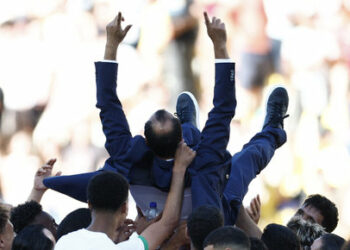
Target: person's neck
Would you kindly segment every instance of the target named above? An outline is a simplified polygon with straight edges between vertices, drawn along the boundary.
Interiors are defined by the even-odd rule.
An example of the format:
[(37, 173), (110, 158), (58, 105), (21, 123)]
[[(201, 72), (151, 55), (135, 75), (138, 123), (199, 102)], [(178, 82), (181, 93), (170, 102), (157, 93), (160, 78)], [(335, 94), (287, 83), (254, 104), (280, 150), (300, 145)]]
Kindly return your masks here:
[(115, 213), (107, 212), (99, 212), (93, 211), (92, 214), (92, 219), (91, 223), (87, 229), (88, 230), (94, 232), (100, 232), (104, 233), (113, 241), (114, 241), (116, 230), (120, 224), (118, 219), (116, 219), (116, 217)]

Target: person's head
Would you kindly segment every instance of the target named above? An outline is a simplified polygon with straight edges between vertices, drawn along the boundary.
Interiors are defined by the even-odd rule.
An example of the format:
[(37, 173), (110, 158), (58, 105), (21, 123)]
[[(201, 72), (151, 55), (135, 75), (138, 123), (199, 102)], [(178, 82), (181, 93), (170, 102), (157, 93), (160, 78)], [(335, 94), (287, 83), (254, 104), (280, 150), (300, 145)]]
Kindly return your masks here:
[(10, 250), (12, 246), (12, 244), (14, 237), (14, 233), (13, 226), (9, 219), (9, 211), (2, 205), (0, 205), (0, 249), (5, 250)]
[(311, 247), (311, 250), (341, 250), (343, 245), (344, 245), (345, 241), (342, 237), (339, 236), (334, 234), (328, 233), (329, 234), (324, 234), (324, 235), (315, 240)]
[(170, 113), (164, 110), (159, 110), (153, 114), (149, 120), (145, 123), (144, 132), (147, 144), (158, 157), (168, 159), (174, 157), (178, 145), (182, 139), (182, 130), (180, 121), (174, 116)]
[(237, 228), (235, 228), (231, 226), (226, 226), (217, 229), (211, 232), (205, 239), (203, 244), (204, 250), (250, 250), (250, 242), (248, 236), (241, 230)]
[(57, 240), (58, 240), (63, 236), (71, 232), (76, 231), (80, 229), (85, 228), (89, 226), (91, 222), (91, 213), (89, 209), (85, 208), (82, 208), (75, 210), (67, 215), (61, 222), (58, 227), (57, 232)]
[(252, 237), (248, 238), (250, 239), (250, 250), (268, 250), (268, 249), (262, 240), (261, 240), (257, 238)]
[(116, 216), (118, 221), (124, 220), (128, 212), (128, 197), (129, 185), (127, 181), (124, 177), (117, 173), (105, 171), (97, 175), (92, 178), (88, 184), (87, 193), (88, 204), (93, 216), (100, 213), (107, 214), (111, 214)]
[(57, 225), (55, 221), (52, 216), (42, 210), (42, 208), (40, 204), (34, 201), (30, 201), (19, 205), (11, 210), (11, 215), (10, 219), (14, 227), (14, 232), (18, 233), (25, 227), (29, 225), (38, 224), (42, 225), (46, 228), (55, 236), (57, 231)]
[(55, 245), (55, 239), (51, 232), (47, 229), (41, 225), (37, 224), (35, 225), (31, 225), (27, 226), (20, 231), (16, 236), (13, 241), (12, 250), (33, 250), (31, 249), (40, 250), (53, 250)]
[(298, 238), (294, 232), (290, 229), (284, 226), (276, 224), (270, 224), (265, 227), (261, 239), (265, 244), (269, 250), (300, 250), (300, 242)]
[(203, 243), (208, 234), (214, 230), (223, 226), (224, 224), (223, 216), (218, 208), (211, 206), (205, 206), (199, 207), (193, 211), (190, 215), (187, 220), (187, 234), (191, 241), (192, 246), (196, 249), (199, 250), (203, 249)]
[(309, 221), (304, 220), (301, 215), (296, 215), (291, 218), (292, 219), (288, 222), (287, 227), (294, 231), (298, 237), (302, 246), (302, 247), (307, 246), (311, 246), (315, 239), (316, 239), (325, 234), (325, 232), (322, 226), (316, 223)]
[(338, 210), (334, 203), (325, 197), (316, 193), (315, 195), (311, 195), (307, 197), (307, 198), (302, 205), (295, 214), (301, 215), (304, 220), (310, 221), (314, 223), (317, 223), (324, 227), (326, 232), (332, 232), (336, 228), (338, 221)]

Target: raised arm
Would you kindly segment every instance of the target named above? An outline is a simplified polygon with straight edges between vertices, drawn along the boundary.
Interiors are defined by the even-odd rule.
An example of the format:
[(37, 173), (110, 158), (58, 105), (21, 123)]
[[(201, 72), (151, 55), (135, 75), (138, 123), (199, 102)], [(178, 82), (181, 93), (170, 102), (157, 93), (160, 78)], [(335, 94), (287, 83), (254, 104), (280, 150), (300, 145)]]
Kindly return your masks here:
[(215, 64), (215, 80), (213, 106), (214, 106), (209, 113), (207, 122), (202, 132), (201, 144), (204, 144), (206, 148), (208, 147), (221, 155), (225, 152), (229, 138), (230, 132), (230, 124), (235, 112), (236, 105), (235, 90), (235, 72), (234, 63), (229, 58), (226, 45), (227, 38), (226, 33), (225, 25), (219, 18), (213, 17), (211, 22), (206, 12), (204, 13), (204, 17), (208, 35), (212, 41), (213, 45), (216, 63)]
[(215, 59), (229, 59), (229, 58), (226, 45), (227, 39), (225, 24), (219, 19), (215, 17), (212, 17), (212, 21), (211, 22), (206, 12), (204, 12), (204, 17), (208, 35), (212, 41), (214, 47), (214, 51)]
[[(108, 24), (106, 28), (107, 34), (107, 40), (105, 50), (104, 61), (95, 63), (96, 69), (97, 101), (97, 107), (101, 110), (100, 115), (106, 140), (105, 146), (113, 161), (120, 162), (119, 158), (124, 156), (129, 147), (131, 138), (132, 138), (127, 120), (123, 111), (121, 103), (117, 95), (116, 89), (117, 81), (117, 72), (118, 66), (116, 61), (117, 49), (131, 27), (131, 25), (126, 26), (124, 30), (121, 26), (121, 24), (124, 19), (120, 11), (113, 21)], [(127, 177), (128, 173), (126, 169), (117, 169), (120, 173)]]
[(173, 170), (171, 186), (163, 212), (162, 218), (158, 221), (148, 227), (141, 235), (145, 238), (148, 243), (150, 249), (156, 249), (165, 240), (169, 237), (176, 227), (178, 225), (181, 213), (183, 195), (184, 187), (184, 176), (187, 168), (194, 158), (196, 153), (183, 142), (182, 141), (179, 145), (175, 155), (175, 160)]
[(241, 205), (239, 211), (236, 222), (235, 226), (241, 229), (250, 237), (254, 237), (260, 239), (262, 234), (262, 233), (258, 226), (252, 219), (248, 214), (246, 210), (243, 205)]
[[(47, 188), (43, 183), (44, 178), (51, 177), (52, 173), (53, 167), (56, 161), (56, 159), (50, 159), (47, 163), (39, 168), (35, 174), (34, 179), (33, 187), (27, 201), (33, 201), (31, 200), (38, 202), (39, 204), (43, 196), (47, 189)], [(60, 176), (62, 172), (58, 171), (54, 176)]]
[(122, 15), (120, 11), (113, 21), (108, 24), (106, 28), (107, 34), (107, 40), (105, 50), (104, 59), (107, 60), (111, 60), (115, 61), (116, 59), (117, 51), (118, 47), (125, 37), (127, 33), (131, 27), (131, 25), (127, 25), (124, 30), (121, 26), (122, 21), (124, 21), (124, 17)]
[(193, 209), (202, 205), (212, 205), (222, 208), (221, 197), (224, 189), (226, 177), (230, 164), (231, 154), (226, 150), (230, 135), (230, 124), (235, 112), (236, 105), (235, 90), (235, 64), (229, 59), (226, 47), (226, 32), (224, 23), (218, 18), (213, 17), (211, 21), (206, 13), (203, 13), (208, 35), (212, 41), (215, 55), (215, 83), (214, 90), (213, 107), (208, 115), (208, 119), (201, 133), (201, 139), (197, 149), (196, 163), (189, 170), (192, 176), (191, 191), (192, 189), (192, 203)]

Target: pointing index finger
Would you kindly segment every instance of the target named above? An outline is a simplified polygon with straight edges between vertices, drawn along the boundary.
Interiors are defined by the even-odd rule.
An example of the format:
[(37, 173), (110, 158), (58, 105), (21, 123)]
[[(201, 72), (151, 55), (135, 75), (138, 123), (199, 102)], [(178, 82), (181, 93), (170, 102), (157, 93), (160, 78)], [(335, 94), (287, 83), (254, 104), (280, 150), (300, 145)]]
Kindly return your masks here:
[(207, 26), (210, 22), (207, 12), (202, 13), (204, 14), (205, 22)]
[(122, 20), (122, 16), (121, 12), (118, 12), (117, 19), (116, 17), (117, 21), (116, 19), (117, 23), (115, 24), (120, 25)]

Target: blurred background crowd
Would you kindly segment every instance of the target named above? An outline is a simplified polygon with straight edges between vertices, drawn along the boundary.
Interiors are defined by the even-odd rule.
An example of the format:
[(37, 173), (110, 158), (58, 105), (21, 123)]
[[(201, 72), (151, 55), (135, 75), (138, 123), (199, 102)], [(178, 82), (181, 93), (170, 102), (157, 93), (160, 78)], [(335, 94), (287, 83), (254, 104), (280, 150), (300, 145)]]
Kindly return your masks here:
[[(237, 63), (237, 113), (232, 123), (229, 151), (234, 154), (262, 127), (266, 95), (274, 84), (285, 84), (290, 96), (290, 117), (285, 121), (288, 138), (287, 144), (281, 148), (261, 176), (251, 184), (249, 192), (245, 199), (246, 205), (255, 194), (260, 194), (262, 205), (261, 226), (273, 222), (285, 224), (306, 195), (317, 193), (323, 194), (336, 203), (339, 210), (340, 222), (335, 233), (347, 238), (350, 232), (350, 186), (350, 125), (349, 121), (350, 25), (350, 0), (127, 0), (6, 0), (0, 2), (0, 150), (0, 194), (3, 201), (16, 205), (25, 201), (30, 191), (35, 172), (47, 159), (58, 158), (54, 170), (69, 174), (92, 171), (102, 166), (107, 154), (104, 148), (105, 139), (95, 104), (95, 79), (93, 62), (102, 59), (105, 42), (105, 26), (115, 15), (116, 11), (123, 11), (125, 23), (134, 25), (119, 50), (118, 95), (122, 102), (133, 134), (143, 133), (144, 123), (155, 110), (162, 108), (175, 111), (175, 102), (178, 94), (184, 90), (192, 91), (199, 101), (202, 127), (212, 104), (214, 73), (212, 46), (206, 36), (202, 18), (203, 11), (221, 18), (225, 22), (228, 33), (228, 43), (231, 58)], [(50, 190), (45, 196), (41, 204), (59, 221), (64, 215), (76, 208), (81, 207), (80, 203)], [(135, 209), (129, 212), (135, 215)]]

